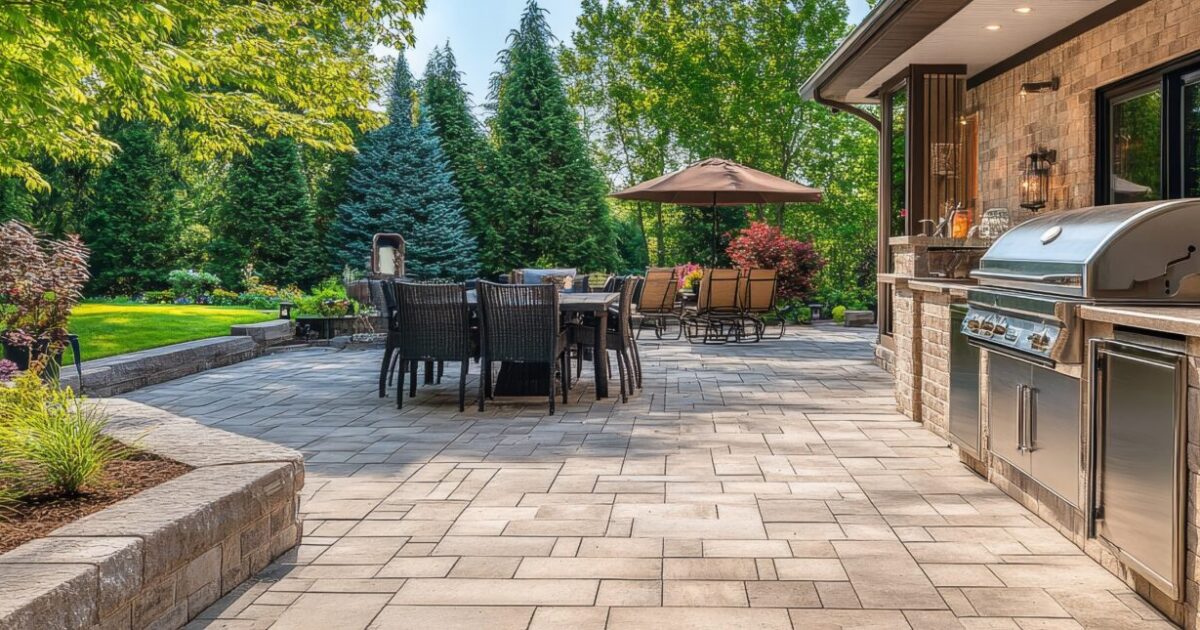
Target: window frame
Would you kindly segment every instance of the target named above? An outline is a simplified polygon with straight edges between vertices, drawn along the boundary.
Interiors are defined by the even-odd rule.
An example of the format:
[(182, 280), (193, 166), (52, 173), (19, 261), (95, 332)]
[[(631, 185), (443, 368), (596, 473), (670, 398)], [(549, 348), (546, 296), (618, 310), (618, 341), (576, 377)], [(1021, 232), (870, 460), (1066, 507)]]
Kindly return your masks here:
[(1183, 140), (1184, 123), (1183, 114), (1183, 88), (1188, 81), (1200, 80), (1200, 54), (1192, 54), (1144, 71), (1096, 90), (1096, 116), (1094, 198), (1094, 205), (1111, 205), (1113, 201), (1111, 160), (1113, 156), (1111, 137), (1113, 106), (1157, 89), (1162, 93), (1161, 129), (1159, 141), (1160, 177), (1160, 199), (1179, 199), (1183, 196), (1185, 170)]

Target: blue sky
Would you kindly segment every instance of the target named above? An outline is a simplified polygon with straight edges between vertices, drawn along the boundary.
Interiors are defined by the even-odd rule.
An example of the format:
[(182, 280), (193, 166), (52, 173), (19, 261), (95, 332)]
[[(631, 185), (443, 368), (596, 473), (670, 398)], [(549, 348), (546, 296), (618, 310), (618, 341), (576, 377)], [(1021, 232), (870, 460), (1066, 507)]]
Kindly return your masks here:
[[(517, 25), (526, 0), (428, 0), (425, 14), (414, 26), (416, 46), (406, 51), (406, 56), (415, 74), (420, 75), (423, 71), (432, 48), (449, 40), (474, 101), (478, 106), (486, 97), (489, 78), (496, 67), (496, 55), (504, 46), (508, 32)], [(553, 34), (568, 41), (580, 9), (580, 0), (539, 0), (539, 4), (549, 12), (548, 18)], [(866, 0), (848, 0), (850, 8), (850, 22), (857, 23), (867, 13)]]

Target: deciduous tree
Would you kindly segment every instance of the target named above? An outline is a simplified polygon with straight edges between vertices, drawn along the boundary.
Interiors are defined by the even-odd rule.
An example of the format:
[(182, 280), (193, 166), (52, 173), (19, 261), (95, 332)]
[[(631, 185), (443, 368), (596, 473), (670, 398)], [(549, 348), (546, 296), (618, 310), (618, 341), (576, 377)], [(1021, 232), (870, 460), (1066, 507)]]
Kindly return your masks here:
[(104, 162), (113, 157), (119, 143), (101, 134), (101, 124), (113, 117), (177, 126), (190, 148), (202, 157), (246, 152), (261, 136), (289, 136), (307, 145), (348, 150), (352, 145), (354, 128), (376, 126), (379, 118), (368, 109), (373, 93), (371, 45), (377, 41), (396, 46), (412, 42), (410, 17), (423, 11), (425, 0), (283, 0), (272, 2), (246, 2), (238, 0), (42, 0), (26, 2), (0, 2), (0, 95), (0, 176), (16, 176), (32, 189), (46, 189), (49, 183), (34, 161), (42, 157), (65, 162)]

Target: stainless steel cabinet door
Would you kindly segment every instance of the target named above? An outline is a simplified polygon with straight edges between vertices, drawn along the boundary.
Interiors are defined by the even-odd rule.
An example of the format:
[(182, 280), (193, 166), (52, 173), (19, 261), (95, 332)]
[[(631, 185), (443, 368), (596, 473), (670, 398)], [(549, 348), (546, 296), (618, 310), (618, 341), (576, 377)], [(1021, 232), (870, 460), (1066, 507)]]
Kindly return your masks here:
[(1026, 473), (1031, 473), (1029, 454), (1021, 448), (1023, 408), (1024, 404), (1023, 390), (1030, 380), (1030, 364), (1013, 359), (995, 352), (989, 352), (988, 383), (989, 449), (995, 454)]
[(969, 343), (966, 337), (960, 331), (966, 311), (966, 306), (951, 306), (949, 432), (956, 443), (978, 458), (980, 449), (979, 378), (980, 350)]
[(1102, 517), (1097, 523), (1097, 534), (1119, 547), (1127, 562), (1140, 566), (1138, 571), (1169, 594), (1181, 598), (1182, 541), (1180, 537), (1184, 499), (1180, 480), (1183, 404), (1182, 366), (1179, 357), (1110, 342), (1102, 345), (1097, 359), (1103, 361), (1097, 428), (1103, 433), (1098, 437), (1097, 506)]
[(1081, 447), (1080, 433), (1081, 419), (1079, 380), (1042, 367), (1033, 366), (1029, 409), (1032, 413), (1027, 425), (1031, 429), (1027, 441), (1031, 448), (1032, 476), (1048, 488), (1075, 506), (1079, 506)]

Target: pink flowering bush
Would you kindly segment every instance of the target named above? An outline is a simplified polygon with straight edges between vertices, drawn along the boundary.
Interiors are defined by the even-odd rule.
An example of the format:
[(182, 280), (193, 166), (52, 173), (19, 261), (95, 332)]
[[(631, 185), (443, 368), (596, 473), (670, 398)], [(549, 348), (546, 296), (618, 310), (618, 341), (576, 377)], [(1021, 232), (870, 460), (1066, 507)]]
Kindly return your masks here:
[(730, 243), (726, 251), (736, 267), (774, 269), (778, 271), (778, 297), (780, 301), (806, 298), (812, 293), (814, 275), (826, 264), (810, 243), (788, 237), (778, 228), (756, 221), (740, 232)]

